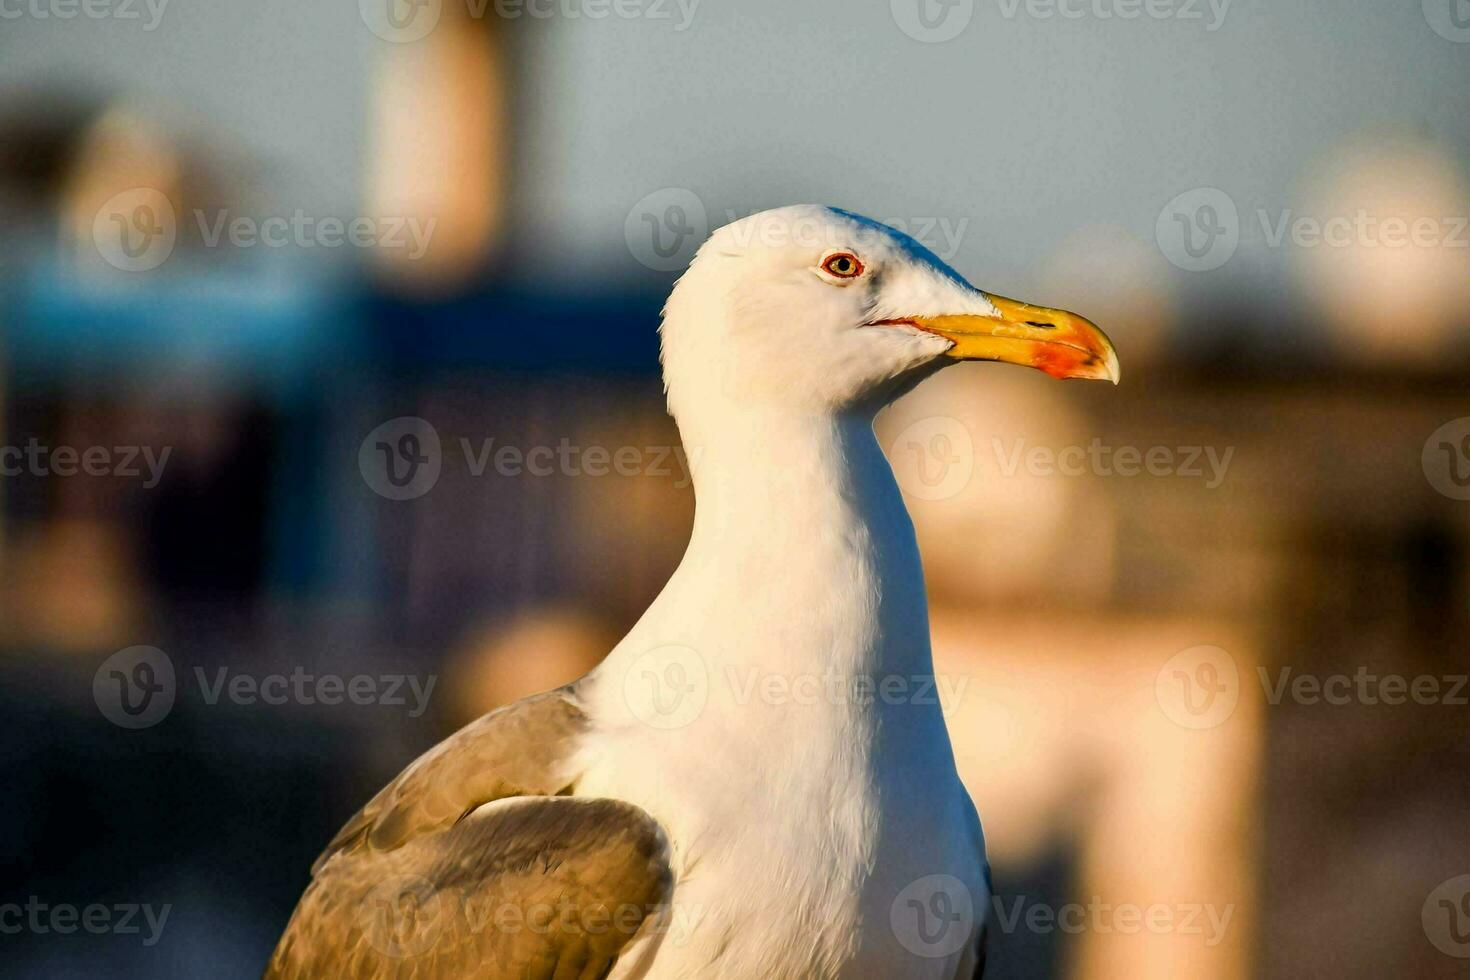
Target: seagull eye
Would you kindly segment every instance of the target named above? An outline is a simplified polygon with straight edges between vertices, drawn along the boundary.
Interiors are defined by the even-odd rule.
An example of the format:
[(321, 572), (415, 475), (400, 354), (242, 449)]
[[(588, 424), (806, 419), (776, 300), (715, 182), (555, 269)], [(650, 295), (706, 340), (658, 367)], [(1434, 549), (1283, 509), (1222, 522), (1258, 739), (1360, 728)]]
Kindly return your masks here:
[(823, 261), (821, 268), (830, 275), (842, 279), (851, 279), (861, 275), (864, 267), (860, 260), (855, 255), (845, 252), (840, 252), (830, 256)]

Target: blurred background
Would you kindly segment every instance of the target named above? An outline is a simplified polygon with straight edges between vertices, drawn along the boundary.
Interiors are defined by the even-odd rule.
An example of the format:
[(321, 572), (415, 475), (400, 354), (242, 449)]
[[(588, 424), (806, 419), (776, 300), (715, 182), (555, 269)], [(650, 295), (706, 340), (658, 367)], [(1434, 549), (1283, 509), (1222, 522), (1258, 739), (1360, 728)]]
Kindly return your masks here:
[(656, 331), (662, 297), (708, 230), (754, 211), (794, 202), (834, 203), (903, 227), (981, 287), (1083, 312), (1108, 329), (1123, 359), (1122, 387), (1063, 385), (1011, 367), (968, 364), (937, 377), (889, 411), (880, 426), (922, 540), (949, 722), (995, 863), (996, 976), (1073, 978), (1446, 977), (1470, 974), (1470, 576), (1470, 7), (1462, 0), (1359, 4), (1306, 0), (810, 0), (368, 0), (330, 3), (5, 0), (0, 6), (0, 776), (0, 974), (31, 977), (256, 977), (321, 846), (368, 795), (421, 751), (483, 711), (589, 670), (650, 602), (680, 558), (694, 510), (686, 463), (661, 398)]

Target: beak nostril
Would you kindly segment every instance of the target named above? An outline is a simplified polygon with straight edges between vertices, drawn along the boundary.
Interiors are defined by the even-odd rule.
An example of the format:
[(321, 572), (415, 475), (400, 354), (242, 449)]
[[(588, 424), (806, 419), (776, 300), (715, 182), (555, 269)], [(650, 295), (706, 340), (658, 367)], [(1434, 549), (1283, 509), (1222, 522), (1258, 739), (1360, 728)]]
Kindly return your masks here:
[(1110, 341), (1096, 325), (1080, 315), (987, 294), (996, 311), (992, 315), (962, 314), (916, 316), (909, 319), (913, 326), (951, 342), (943, 356), (954, 361), (998, 361), (1036, 368), (1056, 378), (1080, 378), (1118, 382), (1118, 362)]

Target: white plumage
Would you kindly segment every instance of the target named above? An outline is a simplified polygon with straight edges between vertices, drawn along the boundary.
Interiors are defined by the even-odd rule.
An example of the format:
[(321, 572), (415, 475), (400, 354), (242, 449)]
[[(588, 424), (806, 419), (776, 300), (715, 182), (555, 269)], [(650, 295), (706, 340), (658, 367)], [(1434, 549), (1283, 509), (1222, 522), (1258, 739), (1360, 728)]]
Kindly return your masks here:
[[(989, 891), (982, 828), (956, 769), (933, 679), (923, 568), (901, 494), (873, 433), (874, 416), (891, 400), (956, 358), (1031, 364), (1059, 377), (1117, 378), (1116, 358), (1101, 331), (1079, 317), (981, 293), (907, 236), (830, 207), (793, 207), (756, 215), (722, 228), (706, 243), (668, 300), (662, 333), (667, 396), (693, 467), (697, 509), (689, 551), (661, 595), (599, 667), (573, 686), (493, 713), (431, 751), (364, 808), (330, 846), (273, 962), (273, 975), (443, 976), (488, 975), (645, 977), (654, 980), (964, 979), (978, 974)], [(566, 925), (539, 939), (507, 935), (455, 910), (489, 901), (515, 904), (530, 893), (559, 895), (579, 908), (637, 895), (647, 907), (623, 938), (610, 942)], [(389, 872), (413, 877), (416, 907), (454, 897), (430, 941), (385, 958), (370, 926), (350, 917)]]

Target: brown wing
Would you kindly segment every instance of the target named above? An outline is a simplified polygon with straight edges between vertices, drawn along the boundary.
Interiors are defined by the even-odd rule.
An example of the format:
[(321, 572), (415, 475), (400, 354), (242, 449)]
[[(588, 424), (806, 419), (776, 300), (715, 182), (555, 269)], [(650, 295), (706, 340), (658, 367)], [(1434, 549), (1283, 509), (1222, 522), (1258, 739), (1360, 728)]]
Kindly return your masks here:
[(269, 980), (492, 977), (537, 980), (605, 977), (634, 935), (667, 903), (671, 887), (666, 838), (656, 823), (642, 810), (619, 801), (568, 797), (531, 797), (500, 802), (443, 832), (412, 840), (394, 851), (338, 856), (328, 861), (306, 892), (266, 971)]
[(555, 795), (566, 790), (577, 777), (572, 765), (577, 740), (588, 731), (588, 723), (570, 686), (515, 702), (476, 720), (425, 753), (371, 799), (335, 836), (313, 867), (314, 874), (335, 854), (363, 846), (381, 850), (395, 849), (412, 837), (448, 827), (481, 804), (512, 796)]
[(657, 823), (641, 809), (618, 801), (548, 795), (565, 791), (576, 778), (569, 759), (587, 720), (565, 689), (512, 705), (471, 724), (418, 759), (352, 818), (316, 862), (312, 879), (267, 968), (266, 978), (392, 978), (503, 977), (533, 980), (604, 977), (636, 933), (667, 903), (671, 885), (666, 838)]

